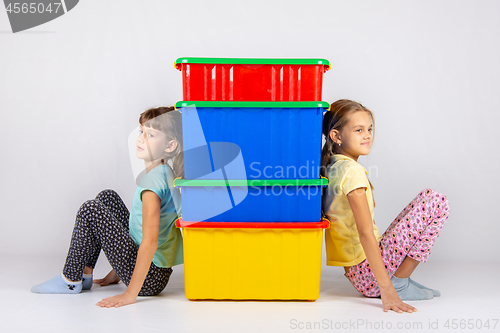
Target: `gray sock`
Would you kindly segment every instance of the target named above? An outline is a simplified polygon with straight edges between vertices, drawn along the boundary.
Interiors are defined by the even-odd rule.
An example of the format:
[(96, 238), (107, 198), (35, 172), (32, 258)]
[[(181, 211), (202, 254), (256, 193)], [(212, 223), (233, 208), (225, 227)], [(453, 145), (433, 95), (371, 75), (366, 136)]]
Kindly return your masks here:
[(433, 294), (434, 297), (438, 297), (442, 294), (437, 290), (435, 290), (424, 286), (418, 283), (410, 278), (409, 277), (409, 282), (419, 288), (422, 289), (430, 290)]
[(35, 286), (31, 288), (31, 292), (35, 293), (48, 294), (76, 294), (81, 292), (82, 288), (82, 281), (70, 281), (62, 274), (60, 274), (55, 277), (41, 284)]
[(83, 274), (82, 285), (82, 290), (89, 290), (92, 288), (93, 280), (93, 274)]
[(401, 300), (405, 301), (422, 300), (428, 300), (433, 298), (433, 293), (429, 290), (421, 289), (410, 283), (409, 278), (398, 278), (394, 276), (390, 279)]

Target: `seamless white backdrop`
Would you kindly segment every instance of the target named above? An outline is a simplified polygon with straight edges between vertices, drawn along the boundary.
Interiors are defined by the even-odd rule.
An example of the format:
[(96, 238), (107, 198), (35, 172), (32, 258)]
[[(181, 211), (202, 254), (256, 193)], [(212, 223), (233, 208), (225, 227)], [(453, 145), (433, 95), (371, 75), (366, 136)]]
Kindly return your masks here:
[(323, 100), (330, 102), (343, 98), (355, 99), (375, 112), (376, 138), (371, 155), (360, 160), (370, 171), (376, 202), (376, 222), (383, 231), (405, 205), (422, 189), (430, 187), (448, 195), (452, 214), (430, 258), (457, 261), (498, 260), (497, 235), (500, 229), (497, 216), (499, 175), (496, 169), (498, 162), (498, 96), (500, 85), (500, 1), (331, 1), (259, 1), (166, 1), (82, 0), (71, 12), (51, 22), (24, 32), (11, 34), (6, 12), (0, 8), (0, 136), (2, 147), (0, 170), (1, 190), (0, 254), (65, 256), (76, 212), (82, 202), (95, 196), (103, 188), (114, 188), (129, 206), (135, 186), (127, 148), (128, 135), (136, 127), (139, 113), (152, 106), (170, 105), (182, 99), (181, 75), (173, 66), (174, 59), (183, 56), (238, 57), (309, 57), (329, 59), (333, 68), (324, 75)]

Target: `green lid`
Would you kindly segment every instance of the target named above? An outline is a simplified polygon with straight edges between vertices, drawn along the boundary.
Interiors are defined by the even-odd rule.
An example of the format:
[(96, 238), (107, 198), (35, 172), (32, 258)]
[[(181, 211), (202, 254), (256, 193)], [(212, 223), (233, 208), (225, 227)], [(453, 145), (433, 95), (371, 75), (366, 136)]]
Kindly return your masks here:
[(222, 186), (238, 186), (242, 187), (263, 186), (273, 186), (277, 185), (282, 186), (328, 186), (328, 178), (321, 178), (319, 179), (274, 179), (232, 180), (196, 180), (176, 179), (174, 182), (174, 186), (178, 187), (187, 186), (209, 187)]
[(330, 66), (330, 62), (326, 59), (312, 58), (214, 58), (192, 57), (184, 57), (178, 58), (175, 62), (175, 66), (182, 63), (201, 64), (239, 64), (280, 65), (321, 65)]
[(232, 108), (320, 108), (329, 109), (329, 103), (324, 101), (314, 102), (306, 102), (302, 101), (298, 102), (250, 102), (228, 101), (180, 101), (175, 104), (175, 108), (190, 107), (208, 107), (215, 108), (219, 107)]

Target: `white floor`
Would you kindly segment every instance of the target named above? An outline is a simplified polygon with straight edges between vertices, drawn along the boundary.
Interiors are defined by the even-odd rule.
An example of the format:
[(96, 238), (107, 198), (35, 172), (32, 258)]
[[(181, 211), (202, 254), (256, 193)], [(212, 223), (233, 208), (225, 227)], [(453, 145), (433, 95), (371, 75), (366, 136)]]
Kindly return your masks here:
[[(500, 315), (498, 279), (500, 269), (498, 264), (470, 265), (430, 262), (419, 266), (414, 274), (415, 280), (441, 291), (443, 296), (429, 301), (411, 302), (419, 311), (415, 314), (383, 313), (380, 299), (368, 299), (358, 294), (344, 277), (342, 268), (322, 267), (321, 296), (316, 302), (272, 302), (190, 301), (185, 298), (183, 286), (183, 266), (177, 266), (166, 289), (157, 297), (139, 298), (136, 304), (116, 309), (104, 309), (93, 305), (101, 299), (125, 291), (123, 284), (105, 287), (94, 286), (92, 290), (76, 295), (40, 295), (30, 293), (31, 286), (47, 280), (60, 272), (63, 258), (30, 258), (0, 257), (0, 332), (174, 332), (280, 332), (313, 331), (358, 332), (373, 331), (416, 332), (465, 331), (493, 331), (500, 331)], [(103, 255), (95, 270), (94, 277), (103, 276), (109, 268)], [(482, 323), (483, 329), (477, 329)], [(477, 267), (482, 267), (480, 274)]]

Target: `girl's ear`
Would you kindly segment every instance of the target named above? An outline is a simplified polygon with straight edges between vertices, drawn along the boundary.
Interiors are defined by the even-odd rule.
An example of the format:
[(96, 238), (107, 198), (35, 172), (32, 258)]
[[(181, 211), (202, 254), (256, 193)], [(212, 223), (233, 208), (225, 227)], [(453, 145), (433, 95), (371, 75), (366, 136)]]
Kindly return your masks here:
[(176, 140), (172, 140), (168, 142), (166, 148), (165, 147), (165, 152), (170, 153), (174, 151), (177, 147), (177, 142)]
[(340, 142), (340, 134), (338, 130), (334, 129), (332, 129), (329, 134), (330, 137), (334, 143), (338, 143), (339, 140)]

